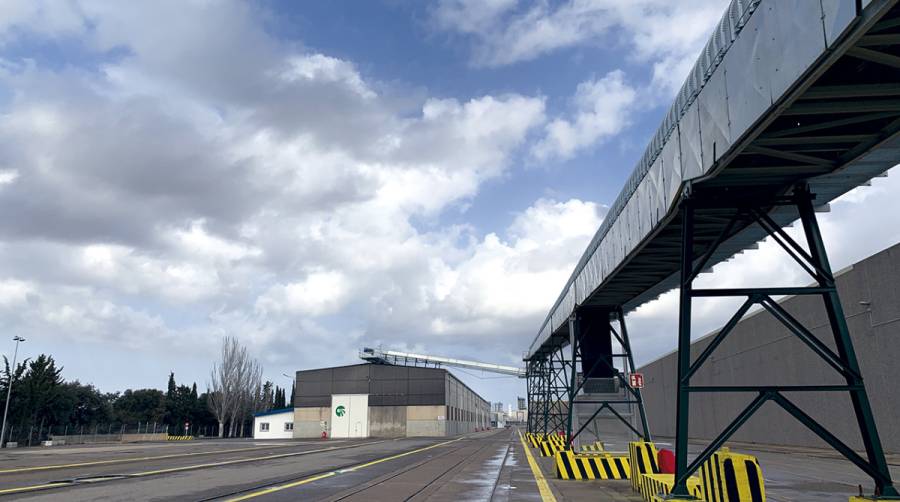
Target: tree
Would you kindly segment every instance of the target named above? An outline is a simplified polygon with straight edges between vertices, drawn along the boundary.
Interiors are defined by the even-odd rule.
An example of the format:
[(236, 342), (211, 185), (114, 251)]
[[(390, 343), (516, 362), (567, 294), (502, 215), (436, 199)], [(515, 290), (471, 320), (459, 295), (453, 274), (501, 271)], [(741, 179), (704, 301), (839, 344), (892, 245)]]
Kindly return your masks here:
[(208, 401), (210, 410), (218, 422), (219, 428), (218, 433), (219, 437), (224, 437), (226, 424), (229, 425), (229, 436), (233, 437), (238, 433), (242, 434), (246, 416), (256, 410), (261, 401), (262, 391), (261, 387), (262, 369), (259, 363), (250, 356), (246, 348), (240, 345), (236, 338), (228, 336), (223, 339), (219, 360), (214, 364), (210, 374)]
[(165, 418), (166, 408), (165, 394), (157, 389), (141, 389), (135, 390), (127, 389), (113, 404), (113, 409), (117, 419), (124, 424), (136, 424), (140, 422), (147, 423), (153, 422), (162, 424)]

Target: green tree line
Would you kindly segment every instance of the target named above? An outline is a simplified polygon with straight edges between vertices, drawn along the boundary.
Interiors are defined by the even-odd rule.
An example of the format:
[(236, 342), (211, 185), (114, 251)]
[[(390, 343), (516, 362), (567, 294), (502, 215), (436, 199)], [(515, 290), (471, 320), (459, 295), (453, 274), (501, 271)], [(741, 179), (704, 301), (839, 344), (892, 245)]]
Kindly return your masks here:
[[(123, 392), (103, 392), (91, 384), (83, 384), (77, 380), (67, 381), (62, 376), (62, 369), (50, 355), (42, 354), (32, 359), (27, 359), (12, 368), (4, 356), (4, 369), (0, 379), (0, 400), (5, 399), (11, 377), (13, 384), (6, 429), (8, 441), (34, 444), (49, 437), (67, 434), (98, 434), (128, 432), (167, 432), (173, 435), (185, 434), (185, 423), (189, 435), (215, 434), (219, 423), (210, 411), (208, 392), (199, 393), (195, 382), (189, 385), (177, 383), (173, 372), (169, 374), (166, 391), (155, 389), (128, 389)], [(263, 390), (264, 400), (259, 411), (287, 407), (287, 402), (284, 389), (266, 382)], [(240, 419), (244, 421), (252, 421), (252, 415)]]

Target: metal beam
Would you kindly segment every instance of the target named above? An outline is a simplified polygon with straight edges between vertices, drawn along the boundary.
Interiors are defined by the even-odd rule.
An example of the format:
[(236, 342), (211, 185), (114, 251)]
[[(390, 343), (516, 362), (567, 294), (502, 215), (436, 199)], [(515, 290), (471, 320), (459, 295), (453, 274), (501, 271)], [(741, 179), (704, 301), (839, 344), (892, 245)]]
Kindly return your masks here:
[(853, 47), (847, 51), (847, 54), (853, 57), (867, 61), (872, 62), (900, 70), (900, 57), (875, 50), (857, 47)]

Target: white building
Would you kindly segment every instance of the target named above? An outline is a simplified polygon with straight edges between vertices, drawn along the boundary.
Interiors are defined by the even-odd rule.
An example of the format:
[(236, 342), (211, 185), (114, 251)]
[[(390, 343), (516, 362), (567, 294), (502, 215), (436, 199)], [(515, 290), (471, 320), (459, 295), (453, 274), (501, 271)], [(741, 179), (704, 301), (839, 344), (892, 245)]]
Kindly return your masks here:
[(289, 439), (293, 437), (294, 415), (294, 408), (282, 408), (254, 414), (253, 439)]

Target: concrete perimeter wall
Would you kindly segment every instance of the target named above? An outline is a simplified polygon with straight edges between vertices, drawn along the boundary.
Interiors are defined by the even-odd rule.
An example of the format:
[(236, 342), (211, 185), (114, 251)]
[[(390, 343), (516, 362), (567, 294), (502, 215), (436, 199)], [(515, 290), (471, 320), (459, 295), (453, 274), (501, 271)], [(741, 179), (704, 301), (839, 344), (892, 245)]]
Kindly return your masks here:
[[(887, 452), (900, 454), (900, 419), (896, 416), (900, 406), (900, 245), (896, 245), (842, 271), (837, 278), (838, 288), (882, 441)], [(691, 381), (691, 385), (845, 384), (840, 376), (768, 313), (758, 312), (744, 319), (717, 349)], [(652, 434), (659, 436), (674, 436), (676, 361), (673, 353), (638, 369), (645, 374), (644, 397)], [(776, 405), (769, 402), (734, 435), (733, 440), (781, 445), (826, 446), (823, 442)], [(847, 393), (788, 393), (787, 397), (848, 444), (858, 450), (862, 446), (854, 413)], [(691, 437), (711, 440), (755, 397), (751, 393), (711, 394), (693, 393), (691, 399)], [(785, 299), (781, 304), (834, 351), (834, 343), (820, 297), (804, 296)], [(692, 358), (696, 358), (711, 340), (712, 334), (692, 343)]]

